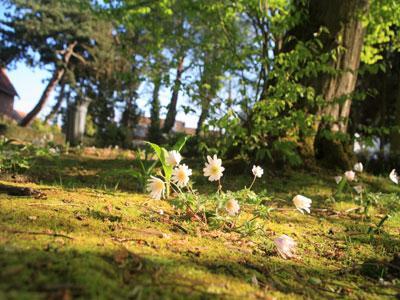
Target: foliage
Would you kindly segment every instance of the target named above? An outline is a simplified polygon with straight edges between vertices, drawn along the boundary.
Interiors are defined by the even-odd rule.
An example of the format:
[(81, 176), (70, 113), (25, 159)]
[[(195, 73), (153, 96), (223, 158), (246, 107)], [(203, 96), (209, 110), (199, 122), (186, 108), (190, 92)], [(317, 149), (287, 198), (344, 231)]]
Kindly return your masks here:
[(38, 141), (36, 145), (32, 144), (27, 144), (23, 145), (19, 144), (14, 144), (14, 140), (9, 140), (6, 138), (2, 137), (0, 141), (0, 170), (4, 172), (19, 173), (30, 168), (32, 164), (32, 159), (39, 157), (50, 157), (58, 155), (59, 149), (55, 145), (50, 142), (42, 141)]
[(138, 182), (139, 188), (142, 192), (146, 192), (146, 184), (151, 175), (158, 162), (157, 160), (152, 161), (152, 162), (147, 160), (148, 156), (148, 151), (146, 147), (144, 150), (144, 156), (145, 160), (143, 161), (142, 159), (143, 155), (143, 151), (136, 150), (135, 155), (135, 159), (137, 163), (139, 166), (138, 170), (133, 170), (132, 173)]
[[(170, 185), (173, 167), (173, 166), (167, 163), (168, 150), (167, 149), (163, 147), (153, 143), (147, 142), (148, 145), (152, 148), (155, 153), (158, 160), (161, 164), (163, 172), (162, 176), (165, 180), (166, 184), (166, 193), (167, 197), (169, 196), (170, 192)], [(171, 150), (174, 150), (179, 152), (185, 145), (188, 139), (188, 137), (183, 137), (179, 140), (178, 140)], [(144, 173), (150, 173), (147, 169)], [(151, 165), (150, 168), (152, 169)]]
[[(355, 12), (356, 20), (362, 20), (365, 30), (362, 52), (353, 54), (356, 61), (361, 55), (361, 66), (353, 72), (358, 75), (358, 83), (354, 89), (330, 99), (326, 78), (342, 77), (350, 66), (340, 65), (344, 54), (350, 50), (342, 46), (340, 33), (348, 12), (328, 10), (329, 22), (319, 22), (332, 2), (307, 0), (298, 1), (276, 0), (201, 1), (185, 0), (142, 1), (132, 0), (86, 1), (70, 0), (61, 2), (37, 0), (32, 1), (12, 0), (2, 2), (9, 8), (1, 23), (1, 60), (4, 65), (11, 66), (19, 61), (53, 70), (62, 66), (60, 53), (73, 41), (78, 42), (62, 82), (70, 93), (64, 97), (67, 108), (87, 97), (91, 99), (89, 113), (92, 127), (89, 134), (94, 135), (99, 146), (117, 145), (130, 148), (138, 119), (150, 105), (151, 122), (148, 139), (157, 144), (164, 142), (160, 133), (161, 119), (168, 109), (168, 128), (176, 118), (177, 111), (199, 115), (192, 154), (217, 153), (224, 157), (274, 162), (279, 166), (299, 166), (317, 153), (319, 143), (313, 143), (316, 136), (350, 144), (354, 141), (354, 134), (358, 132), (360, 140), (377, 136), (387, 144), (395, 144), (399, 126), (398, 117), (390, 112), (400, 111), (394, 99), (398, 89), (399, 18), (400, 10), (397, 0), (369, 0), (369, 10)], [(333, 130), (332, 123), (348, 122), (348, 114), (335, 118), (328, 111), (331, 106), (343, 106), (345, 102), (352, 106), (348, 130), (338, 133)], [(175, 95), (163, 106), (166, 90)], [(366, 1), (339, 2), (357, 5)], [(182, 60), (180, 78), (176, 73)]]

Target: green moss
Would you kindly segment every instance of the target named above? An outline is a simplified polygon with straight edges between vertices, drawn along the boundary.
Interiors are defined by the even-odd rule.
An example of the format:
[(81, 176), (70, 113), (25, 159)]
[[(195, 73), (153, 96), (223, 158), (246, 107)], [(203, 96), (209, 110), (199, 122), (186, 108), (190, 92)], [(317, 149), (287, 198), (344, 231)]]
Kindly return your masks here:
[[(378, 281), (381, 275), (371, 276), (371, 270), (365, 262), (376, 261), (382, 270), (386, 268), (382, 262), (390, 261), (394, 254), (400, 251), (398, 200), (399, 188), (392, 185), (387, 179), (364, 175), (362, 179), (371, 191), (380, 192), (379, 201), (371, 211), (371, 219), (366, 219), (356, 212), (346, 213), (347, 210), (357, 206), (347, 194), (337, 203), (330, 198), (336, 186), (332, 174), (324, 170), (308, 172), (290, 171), (283, 174), (271, 174), (255, 183), (256, 191), (268, 191), (271, 200), (265, 204), (277, 208), (266, 221), (261, 221), (265, 232), (243, 237), (236, 233), (207, 229), (197, 223), (177, 216), (168, 201), (149, 200), (145, 195), (135, 193), (135, 181), (128, 171), (135, 165), (131, 160), (112, 160), (67, 156), (56, 160), (38, 160), (26, 175), (30, 182), (18, 184), (42, 189), (47, 195), (47, 199), (38, 199), (0, 195), (0, 299), (45, 299), (49, 298), (112, 299), (242, 299), (270, 298), (285, 299), (310, 298), (348, 298), (361, 299), (394, 298), (400, 288), (398, 281), (387, 278), (384, 286)], [(288, 234), (298, 242), (298, 259), (284, 260), (277, 255), (271, 240), (281, 234)], [(300, 193), (313, 199), (312, 215), (303, 215), (292, 209), (291, 197)], [(250, 183), (249, 176), (231, 176), (227, 173), (224, 179), (224, 189), (235, 190)], [(392, 215), (379, 234), (368, 234), (368, 228), (377, 224), (382, 214), (388, 213)], [(213, 192), (217, 187), (204, 181), (198, 172), (194, 176), (197, 188), (204, 192)], [(241, 218), (251, 217), (251, 209), (243, 211)], [(162, 208), (164, 215), (157, 213)]]

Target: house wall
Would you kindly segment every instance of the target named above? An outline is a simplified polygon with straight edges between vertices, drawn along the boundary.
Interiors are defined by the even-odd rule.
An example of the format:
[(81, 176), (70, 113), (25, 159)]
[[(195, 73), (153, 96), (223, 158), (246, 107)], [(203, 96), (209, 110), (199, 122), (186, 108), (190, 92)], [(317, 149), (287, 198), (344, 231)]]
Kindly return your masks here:
[(5, 115), (11, 118), (13, 117), (13, 111), (14, 97), (11, 96), (0, 91), (0, 113), (1, 115)]

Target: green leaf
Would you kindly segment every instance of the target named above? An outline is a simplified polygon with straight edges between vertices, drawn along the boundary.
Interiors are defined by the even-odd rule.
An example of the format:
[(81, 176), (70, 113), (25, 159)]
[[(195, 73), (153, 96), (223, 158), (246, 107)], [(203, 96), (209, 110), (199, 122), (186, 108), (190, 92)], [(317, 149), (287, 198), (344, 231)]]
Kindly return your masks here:
[(180, 138), (173, 147), (173, 150), (175, 150), (179, 152), (184, 146), (189, 138), (189, 136), (185, 136), (185, 137)]
[(165, 177), (166, 180), (169, 181), (171, 177), (172, 173), (172, 166), (169, 166), (166, 162), (166, 156), (168, 155), (168, 151), (164, 148), (159, 146), (156, 144), (148, 142), (145, 142), (150, 145), (155, 152), (162, 165)]
[(340, 182), (339, 182), (336, 194), (337, 195), (342, 193), (346, 185), (347, 181), (345, 177), (344, 176)]

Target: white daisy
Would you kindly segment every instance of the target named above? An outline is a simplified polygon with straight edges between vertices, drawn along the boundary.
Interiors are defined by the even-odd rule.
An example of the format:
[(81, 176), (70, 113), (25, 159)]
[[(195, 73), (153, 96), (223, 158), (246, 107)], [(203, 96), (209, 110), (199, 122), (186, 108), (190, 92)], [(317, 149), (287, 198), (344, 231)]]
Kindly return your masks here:
[(390, 172), (389, 176), (390, 180), (394, 182), (396, 184), (398, 184), (399, 180), (399, 178), (395, 169), (394, 169)]
[(297, 209), (302, 213), (304, 214), (304, 211), (310, 213), (310, 209), (312, 201), (312, 200), (304, 196), (300, 195), (296, 195), (292, 200), (296, 208)]
[(164, 197), (165, 191), (165, 183), (160, 179), (156, 177), (152, 176), (151, 177), (147, 186), (147, 190), (150, 194), (150, 196), (151, 198), (159, 200)]
[(173, 169), (172, 174), (172, 180), (177, 186), (182, 187), (186, 186), (188, 183), (190, 178), (189, 178), (192, 174), (192, 170), (188, 168), (189, 167), (185, 164), (183, 164)]
[(364, 190), (362, 185), (358, 185), (353, 187), (355, 191), (359, 194), (361, 194)]
[(355, 164), (353, 168), (354, 170), (355, 171), (360, 173), (363, 172), (363, 164), (360, 162), (359, 162)]
[(336, 184), (339, 184), (341, 182), (342, 178), (342, 176), (336, 176), (334, 177)]
[(238, 201), (235, 200), (235, 199), (232, 199), (228, 200), (225, 206), (225, 208), (227, 212), (230, 216), (233, 216), (239, 213), (240, 207)]
[(255, 177), (261, 178), (263, 174), (264, 171), (263, 170), (260, 166), (253, 165), (252, 172)]
[(356, 175), (354, 171), (350, 170), (351, 171), (346, 171), (344, 174), (345, 177), (347, 181), (351, 182), (351, 181), (355, 180), (355, 177)]
[(291, 258), (295, 257), (294, 251), (297, 244), (292, 238), (286, 235), (282, 235), (279, 237), (274, 239), (274, 242), (277, 248), (278, 253), (285, 259)]
[(222, 160), (217, 158), (217, 155), (214, 155), (212, 159), (210, 156), (207, 156), (208, 163), (205, 163), (205, 167), (203, 168), (203, 172), (205, 177), (209, 177), (208, 180), (211, 181), (218, 181), (223, 176), (223, 172), (225, 169), (222, 165)]
[(168, 152), (168, 155), (166, 159), (167, 164), (171, 166), (179, 165), (179, 164), (182, 159), (182, 157), (178, 151), (174, 150)]

